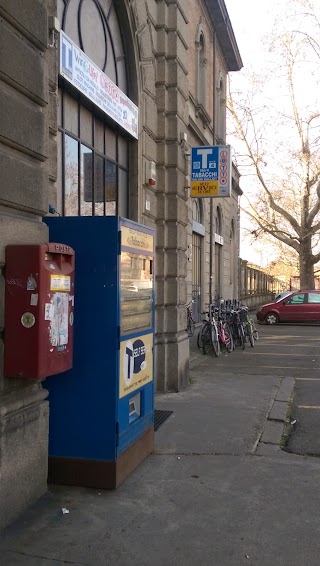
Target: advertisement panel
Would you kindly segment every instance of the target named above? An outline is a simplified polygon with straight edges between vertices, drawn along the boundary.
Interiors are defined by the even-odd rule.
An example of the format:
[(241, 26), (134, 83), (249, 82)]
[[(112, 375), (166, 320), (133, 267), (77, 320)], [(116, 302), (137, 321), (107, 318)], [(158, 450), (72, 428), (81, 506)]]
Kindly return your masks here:
[(192, 147), (191, 174), (191, 197), (195, 197), (199, 198), (204, 197), (231, 197), (232, 172), (231, 153), (231, 146), (224, 146)]
[(119, 394), (119, 399), (133, 392), (153, 380), (153, 334), (148, 334), (122, 341), (120, 345), (120, 357)]
[(101, 109), (131, 135), (137, 139), (138, 137), (138, 107), (107, 77), (62, 30), (60, 33), (60, 75), (70, 83)]

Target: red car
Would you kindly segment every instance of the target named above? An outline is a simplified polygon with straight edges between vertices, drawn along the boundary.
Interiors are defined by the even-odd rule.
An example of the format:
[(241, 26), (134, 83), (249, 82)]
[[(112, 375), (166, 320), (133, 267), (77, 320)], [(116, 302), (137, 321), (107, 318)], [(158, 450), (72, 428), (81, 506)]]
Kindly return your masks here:
[(276, 324), (280, 322), (303, 322), (307, 321), (320, 322), (320, 290), (306, 290), (292, 293), (290, 296), (285, 297), (278, 301), (264, 305), (257, 311), (257, 318), (259, 322), (264, 322), (267, 324)]

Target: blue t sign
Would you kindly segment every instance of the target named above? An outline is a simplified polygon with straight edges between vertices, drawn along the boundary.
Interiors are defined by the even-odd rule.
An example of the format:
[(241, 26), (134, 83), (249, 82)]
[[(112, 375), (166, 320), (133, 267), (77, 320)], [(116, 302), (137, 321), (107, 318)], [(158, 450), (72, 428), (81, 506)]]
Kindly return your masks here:
[(231, 196), (231, 179), (232, 173), (231, 169), (230, 146), (211, 146), (207, 147), (192, 147), (191, 178), (191, 197), (214, 197)]

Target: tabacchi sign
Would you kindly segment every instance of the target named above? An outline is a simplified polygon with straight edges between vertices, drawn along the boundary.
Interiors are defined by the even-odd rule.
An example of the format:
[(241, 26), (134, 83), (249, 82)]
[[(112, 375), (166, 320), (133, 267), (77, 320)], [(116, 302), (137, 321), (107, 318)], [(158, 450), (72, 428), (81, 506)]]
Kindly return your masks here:
[(62, 30), (60, 33), (60, 75), (63, 77), (101, 109), (110, 117), (134, 137), (138, 139), (138, 108), (75, 44)]
[(231, 157), (231, 147), (227, 145), (225, 146), (193, 147), (192, 150), (191, 175), (191, 197), (231, 197), (232, 170)]

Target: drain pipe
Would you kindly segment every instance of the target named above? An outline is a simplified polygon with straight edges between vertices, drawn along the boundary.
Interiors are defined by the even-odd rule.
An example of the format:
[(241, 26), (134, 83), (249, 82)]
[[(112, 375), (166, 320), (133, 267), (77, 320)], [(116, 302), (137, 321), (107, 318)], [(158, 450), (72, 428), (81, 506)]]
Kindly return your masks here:
[[(210, 201), (210, 254), (209, 271), (210, 269), (209, 278), (209, 301), (211, 305), (213, 301), (212, 293), (213, 273), (213, 199), (211, 196)], [(213, 105), (212, 113), (213, 123), (213, 145), (215, 145), (216, 127), (215, 100), (216, 102), (216, 83), (215, 85), (216, 77), (216, 33), (214, 30), (213, 45), (213, 99), (212, 103)]]
[(211, 305), (212, 303), (212, 281), (213, 277), (212, 273), (213, 269), (213, 248), (212, 250), (213, 244), (213, 200), (211, 196), (210, 201), (210, 245), (209, 243), (210, 248), (209, 277), (209, 301)]

